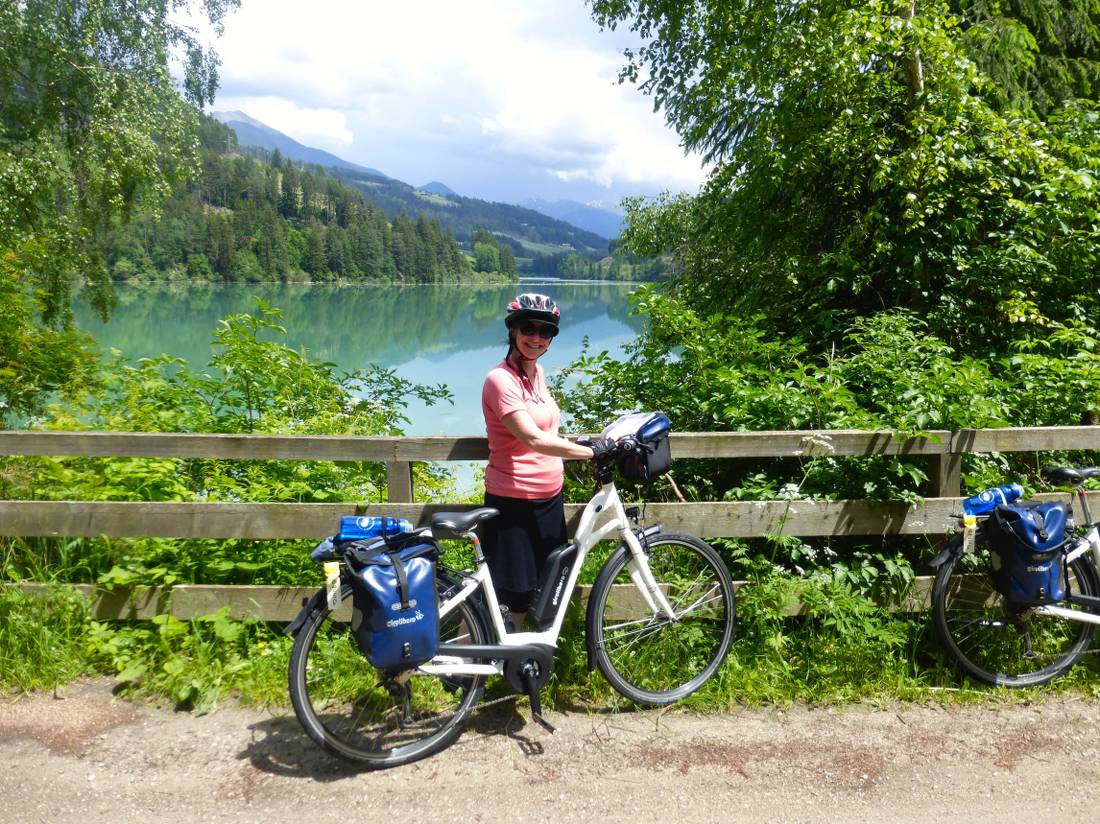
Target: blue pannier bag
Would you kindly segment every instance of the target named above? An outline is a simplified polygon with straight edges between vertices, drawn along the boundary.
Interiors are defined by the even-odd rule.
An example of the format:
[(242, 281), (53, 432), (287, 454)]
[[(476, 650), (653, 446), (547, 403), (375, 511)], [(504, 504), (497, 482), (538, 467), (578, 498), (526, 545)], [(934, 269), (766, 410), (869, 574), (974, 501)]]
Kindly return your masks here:
[(1025, 606), (1048, 604), (1064, 600), (1067, 596), (1064, 554), (1068, 514), (1065, 504), (1021, 501), (1016, 503), (996, 506), (985, 524), (984, 533), (989, 543), (991, 572), (995, 587), (1011, 604)]
[(385, 670), (410, 668), (429, 660), (437, 653), (439, 642), (439, 620), (435, 581), (435, 561), (439, 553), (439, 545), (415, 532), (350, 543), (345, 555), (354, 573), (352, 580), (352, 632), (360, 649), (374, 667)]

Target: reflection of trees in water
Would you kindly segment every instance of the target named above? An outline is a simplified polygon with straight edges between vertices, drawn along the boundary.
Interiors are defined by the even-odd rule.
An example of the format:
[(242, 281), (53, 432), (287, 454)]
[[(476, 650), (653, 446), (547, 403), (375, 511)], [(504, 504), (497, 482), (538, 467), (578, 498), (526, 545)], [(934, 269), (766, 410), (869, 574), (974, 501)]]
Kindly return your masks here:
[(78, 323), (119, 348), (131, 359), (165, 352), (185, 358), (194, 365), (207, 362), (210, 351), (210, 335), (219, 320), (229, 314), (255, 310), (254, 296), (282, 310), (288, 345), (306, 347), (315, 357), (351, 368), (373, 362), (384, 364), (402, 363), (417, 357), (440, 360), (463, 350), (504, 345), (502, 320), (506, 303), (518, 291), (538, 289), (552, 294), (562, 307), (565, 326), (608, 316), (638, 332), (643, 327), (642, 319), (629, 315), (628, 287), (610, 284), (442, 286), (320, 286), (295, 284), (124, 286), (118, 289), (118, 309), (107, 327), (95, 320), (85, 304), (75, 306)]

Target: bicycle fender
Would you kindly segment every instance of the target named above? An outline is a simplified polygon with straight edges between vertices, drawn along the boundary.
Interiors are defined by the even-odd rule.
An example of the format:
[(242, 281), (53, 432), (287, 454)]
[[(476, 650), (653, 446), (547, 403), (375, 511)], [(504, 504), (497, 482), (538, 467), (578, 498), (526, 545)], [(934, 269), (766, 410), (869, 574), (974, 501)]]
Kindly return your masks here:
[(285, 636), (293, 636), (300, 630), (314, 610), (319, 610), (324, 608), (327, 604), (327, 591), (323, 588), (315, 593), (304, 605), (292, 622), (281, 632)]
[(929, 561), (929, 565), (933, 568), (937, 568), (942, 565), (951, 558), (961, 554), (963, 547), (963, 536), (959, 533), (947, 541), (943, 548), (934, 558)]
[[(595, 644), (593, 628), (598, 618), (595, 606), (595, 599), (589, 597), (586, 613), (586, 630), (587, 672), (595, 671)], [(604, 563), (590, 592), (595, 592), (603, 579), (610, 574), (612, 568), (621, 556), (629, 554), (630, 550), (625, 543), (621, 543), (617, 549), (612, 553)]]

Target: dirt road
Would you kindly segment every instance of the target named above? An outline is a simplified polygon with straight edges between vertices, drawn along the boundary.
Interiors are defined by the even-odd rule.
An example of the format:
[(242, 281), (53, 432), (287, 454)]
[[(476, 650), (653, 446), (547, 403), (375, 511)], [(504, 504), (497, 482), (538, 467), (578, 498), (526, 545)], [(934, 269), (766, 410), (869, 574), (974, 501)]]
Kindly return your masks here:
[(207, 822), (409, 821), (590, 822), (597, 820), (641, 822), (710, 821), (903, 822), (1054, 820), (1095, 820), (1100, 814), (1100, 702), (1052, 697), (1040, 704), (948, 709), (914, 706), (742, 710), (710, 718), (680, 712), (611, 714), (551, 713), (559, 732), (551, 736), (529, 721), (525, 702), (499, 705), (479, 713), (457, 744), (438, 756), (404, 768), (360, 774), (334, 763), (307, 740), (292, 715), (258, 712), (230, 705), (202, 717), (136, 705), (113, 698), (108, 680), (74, 684), (58, 694), (0, 700), (0, 822), (98, 823)]

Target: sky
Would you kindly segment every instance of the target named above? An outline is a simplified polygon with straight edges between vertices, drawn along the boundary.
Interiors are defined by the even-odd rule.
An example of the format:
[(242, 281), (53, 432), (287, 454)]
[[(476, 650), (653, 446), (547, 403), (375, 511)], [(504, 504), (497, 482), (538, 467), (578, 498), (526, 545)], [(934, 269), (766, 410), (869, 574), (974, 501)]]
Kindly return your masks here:
[(583, 0), (308, 0), (242, 0), (241, 7), (226, 18), (224, 34), (212, 43), (222, 60), (220, 89), (212, 110), (239, 110), (302, 142), (418, 186), (440, 180), (461, 195), (513, 203), (531, 198), (568, 199), (614, 209), (624, 196), (697, 190), (706, 175), (698, 156), (686, 156), (677, 136), (638, 88), (617, 81), (623, 48), (636, 42), (629, 32), (600, 31)]

